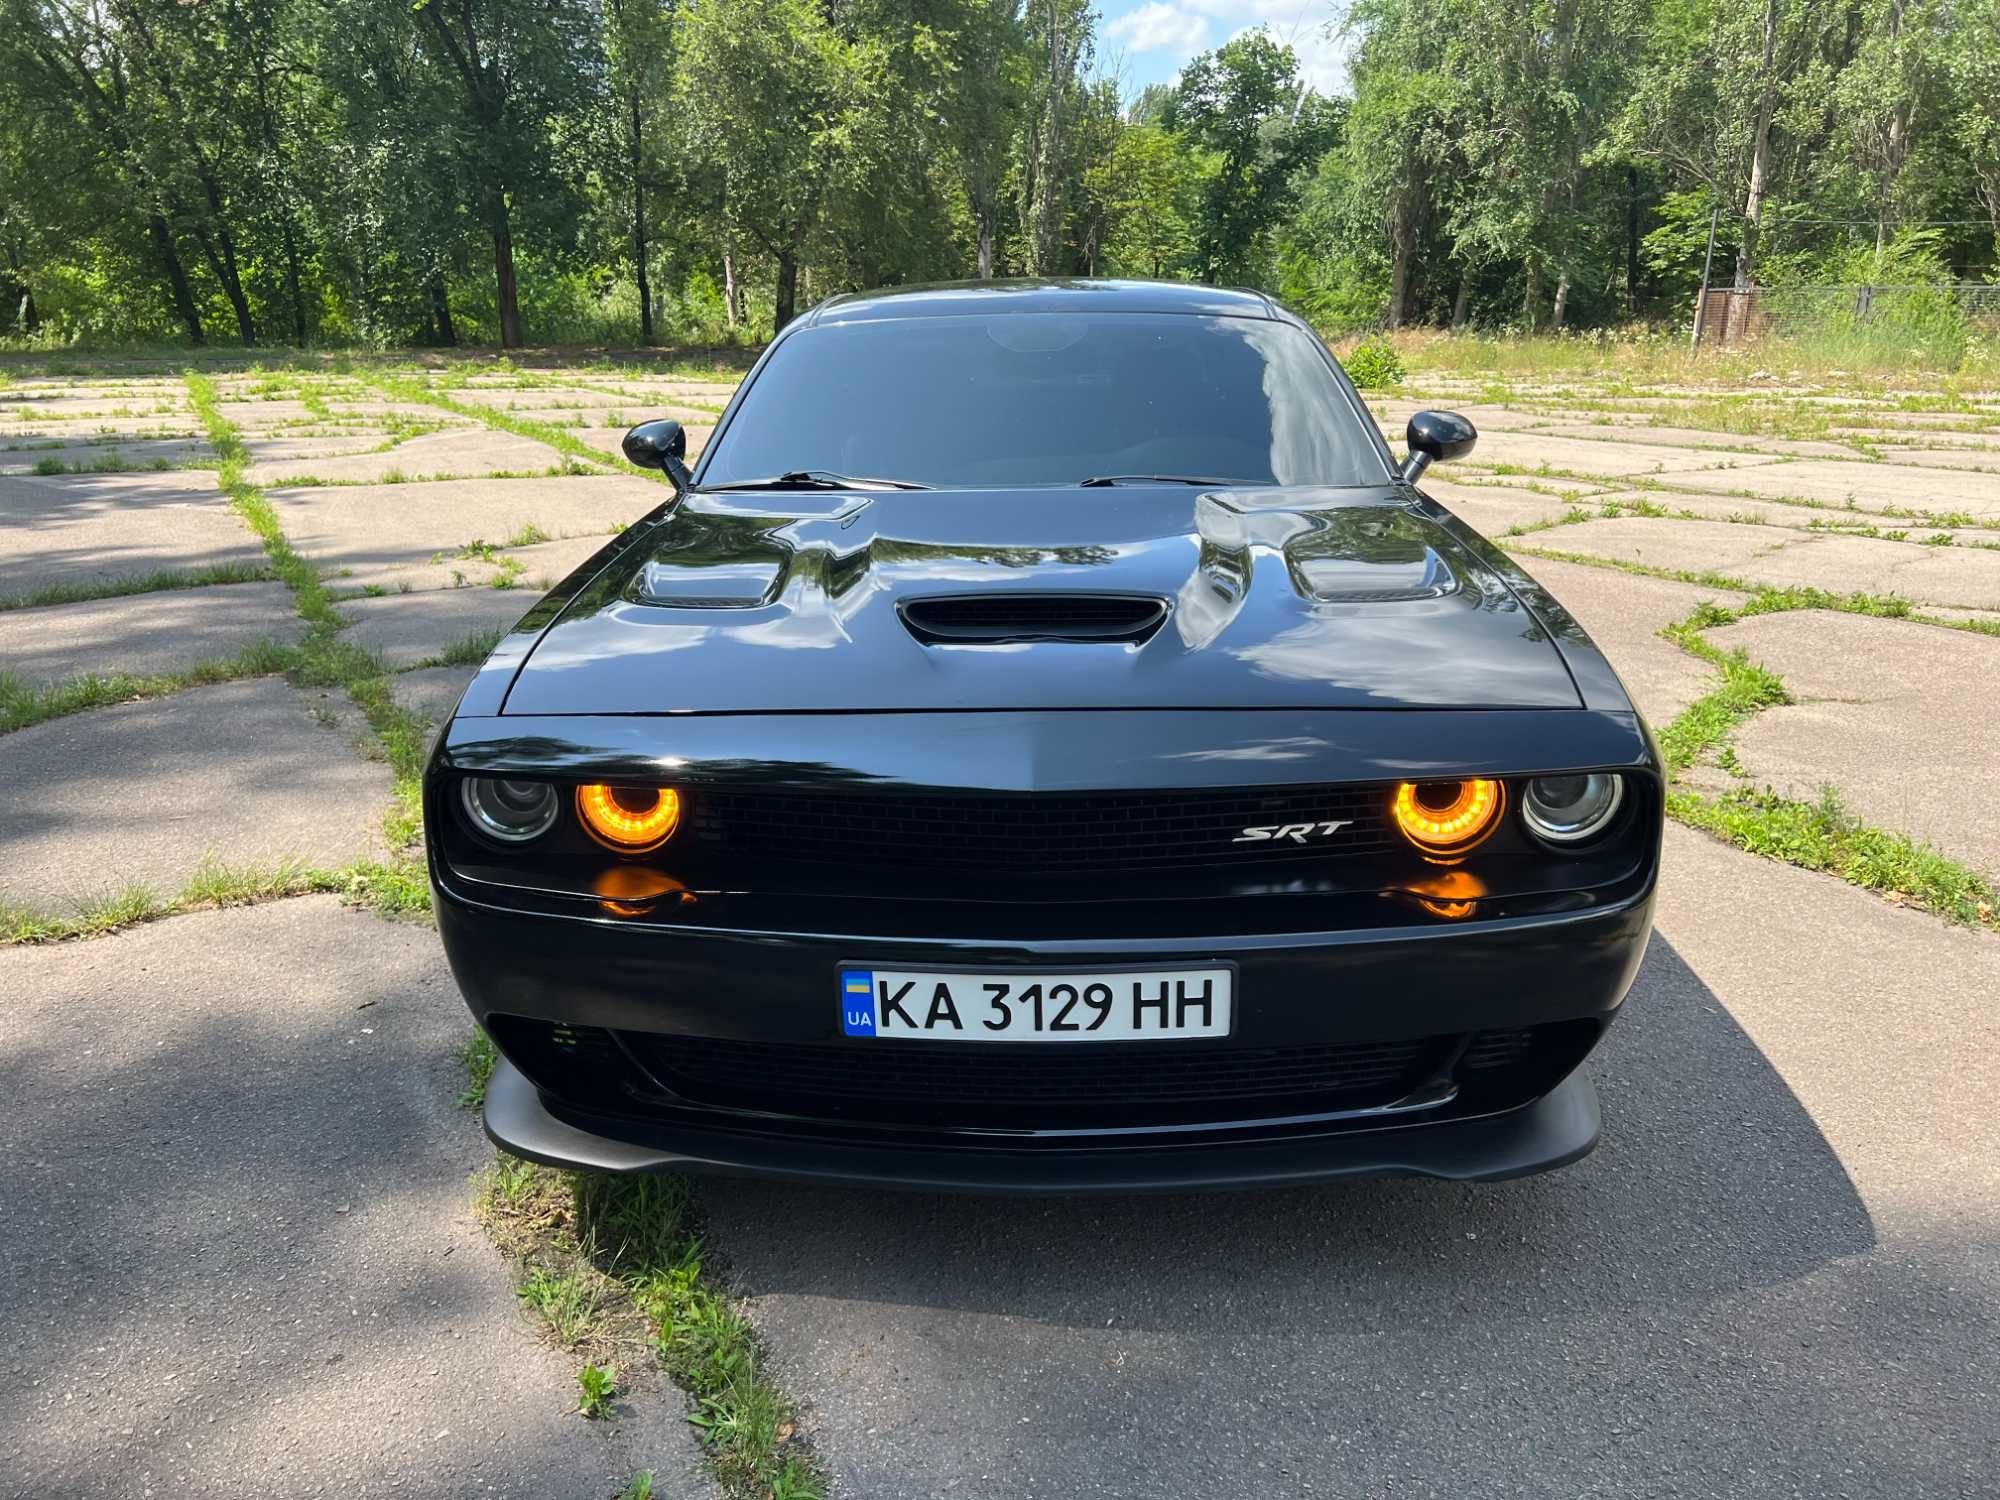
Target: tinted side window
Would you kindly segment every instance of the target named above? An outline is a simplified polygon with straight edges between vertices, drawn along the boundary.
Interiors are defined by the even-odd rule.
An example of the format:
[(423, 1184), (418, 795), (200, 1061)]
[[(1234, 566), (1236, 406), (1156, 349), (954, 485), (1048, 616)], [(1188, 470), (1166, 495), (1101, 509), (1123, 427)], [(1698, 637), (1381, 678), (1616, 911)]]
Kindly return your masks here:
[(1066, 484), (1105, 474), (1190, 474), (1255, 483), (1353, 485), (1382, 483), (1386, 476), (1379, 452), (1309, 336), (1284, 322), (1245, 318), (1120, 314), (998, 314), (921, 318), (803, 329), (780, 346), (750, 389), (702, 473), (706, 484), (735, 483), (808, 467), (950, 487)]

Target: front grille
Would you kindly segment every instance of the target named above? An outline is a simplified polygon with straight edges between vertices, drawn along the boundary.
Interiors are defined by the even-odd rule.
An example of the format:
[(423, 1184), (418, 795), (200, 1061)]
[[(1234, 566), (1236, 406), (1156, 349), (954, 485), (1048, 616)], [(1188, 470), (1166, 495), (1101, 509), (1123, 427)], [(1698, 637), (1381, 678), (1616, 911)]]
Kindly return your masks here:
[(1368, 1045), (1261, 1048), (1182, 1047), (1172, 1043), (1114, 1045), (1021, 1043), (968, 1048), (946, 1043), (883, 1042), (854, 1045), (756, 1043), (627, 1033), (623, 1040), (664, 1085), (691, 1102), (825, 1118), (966, 1128), (1064, 1129), (1187, 1123), (1366, 1108), (1391, 1103), (1420, 1083), (1446, 1054), (1449, 1043), (1424, 1039)]
[[(710, 791), (695, 799), (691, 822), (698, 835), (747, 869), (767, 868), (779, 861), (980, 871), (999, 876), (1239, 865), (1268, 860), (1315, 859), (1374, 852), (1391, 846), (1386, 789), (1337, 787), (1194, 792), (981, 795)], [(1297, 826), (1303, 836), (1238, 841), (1247, 828), (1280, 829)]]

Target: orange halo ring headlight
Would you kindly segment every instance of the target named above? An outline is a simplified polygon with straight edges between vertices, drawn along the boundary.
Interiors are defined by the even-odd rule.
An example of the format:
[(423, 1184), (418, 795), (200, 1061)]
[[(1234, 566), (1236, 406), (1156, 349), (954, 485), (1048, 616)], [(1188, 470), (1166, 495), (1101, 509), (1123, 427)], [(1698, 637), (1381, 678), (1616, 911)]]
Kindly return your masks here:
[(1448, 781), (1402, 782), (1397, 786), (1391, 813), (1399, 829), (1418, 848), (1428, 854), (1454, 856), (1466, 853), (1485, 840), (1498, 825), (1505, 800), (1504, 785), (1496, 779), (1469, 778)]
[(674, 788), (599, 784), (588, 784), (577, 787), (575, 803), (579, 820), (592, 838), (613, 851), (628, 854), (646, 853), (663, 845), (675, 833), (681, 817), (681, 797)]

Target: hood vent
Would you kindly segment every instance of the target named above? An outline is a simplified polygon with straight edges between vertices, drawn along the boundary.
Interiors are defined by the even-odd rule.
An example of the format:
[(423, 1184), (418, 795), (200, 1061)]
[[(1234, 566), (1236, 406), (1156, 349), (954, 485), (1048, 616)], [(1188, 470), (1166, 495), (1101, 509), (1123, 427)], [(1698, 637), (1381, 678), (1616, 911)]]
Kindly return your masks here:
[(1133, 595), (1010, 592), (1001, 594), (938, 596), (904, 601), (899, 607), (905, 627), (919, 640), (932, 644), (1001, 644), (1027, 642), (1142, 643), (1156, 631), (1167, 615), (1167, 602), (1156, 597)]

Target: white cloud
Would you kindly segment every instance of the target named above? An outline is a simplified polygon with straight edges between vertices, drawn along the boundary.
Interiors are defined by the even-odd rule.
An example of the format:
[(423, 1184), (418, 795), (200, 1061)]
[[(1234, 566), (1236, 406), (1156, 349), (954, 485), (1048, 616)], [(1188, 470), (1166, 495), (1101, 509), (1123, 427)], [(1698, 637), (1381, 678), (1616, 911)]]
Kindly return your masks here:
[(1106, 23), (1105, 36), (1133, 53), (1163, 52), (1176, 70), (1197, 53), (1214, 47), (1210, 22), (1225, 41), (1262, 25), (1279, 42), (1291, 46), (1298, 55), (1304, 80), (1323, 93), (1340, 92), (1346, 85), (1348, 48), (1344, 39), (1327, 32), (1346, 18), (1346, 0), (1149, 0)]
[(1206, 18), (1184, 5), (1158, 0), (1148, 0), (1138, 8), (1109, 22), (1104, 29), (1108, 38), (1122, 43), (1134, 53), (1168, 51), (1182, 61), (1204, 48), (1209, 27)]

